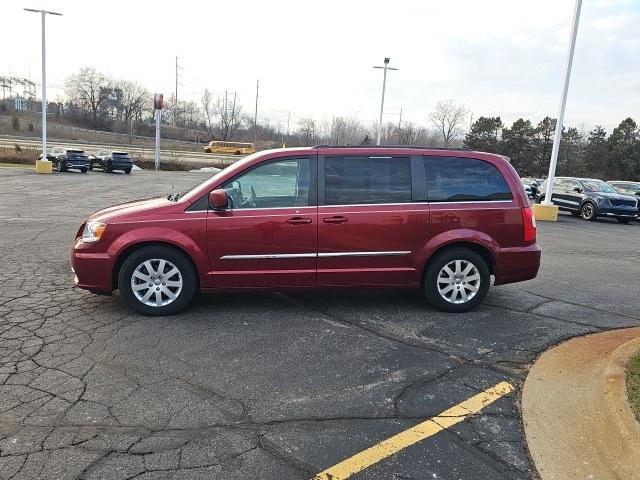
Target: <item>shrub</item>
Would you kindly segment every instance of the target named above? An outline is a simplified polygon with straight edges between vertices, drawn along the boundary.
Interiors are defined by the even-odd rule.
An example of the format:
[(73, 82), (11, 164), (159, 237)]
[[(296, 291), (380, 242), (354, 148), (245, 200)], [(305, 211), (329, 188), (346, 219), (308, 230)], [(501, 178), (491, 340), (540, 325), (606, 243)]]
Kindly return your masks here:
[(29, 122), (28, 127), (29, 132), (33, 132), (34, 128), (34, 127), (33, 123)]
[(18, 117), (14, 116), (12, 118), (12, 128), (17, 131), (20, 130), (20, 121)]

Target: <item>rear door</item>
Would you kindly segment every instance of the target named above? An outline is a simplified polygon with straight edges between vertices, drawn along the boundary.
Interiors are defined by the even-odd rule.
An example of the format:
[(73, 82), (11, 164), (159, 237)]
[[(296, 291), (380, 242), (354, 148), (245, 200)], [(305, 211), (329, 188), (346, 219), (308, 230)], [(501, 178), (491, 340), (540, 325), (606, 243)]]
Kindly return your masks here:
[(317, 167), (315, 153), (306, 157), (289, 157), (272, 159), (262, 163), (242, 173), (222, 186), (226, 190), (230, 200), (229, 208), (222, 210), (209, 210), (207, 217), (207, 245), (210, 264), (209, 284), (218, 288), (302, 286), (314, 286), (316, 281), (317, 229), (317, 208), (315, 182)]
[(324, 286), (355, 285), (402, 285), (418, 283), (420, 274), (414, 262), (414, 254), (429, 238), (429, 207), (426, 202), (414, 203), (412, 196), (412, 159), (408, 156), (396, 156), (328, 155), (319, 157), (318, 190), (319, 203), (318, 212), (318, 284)]

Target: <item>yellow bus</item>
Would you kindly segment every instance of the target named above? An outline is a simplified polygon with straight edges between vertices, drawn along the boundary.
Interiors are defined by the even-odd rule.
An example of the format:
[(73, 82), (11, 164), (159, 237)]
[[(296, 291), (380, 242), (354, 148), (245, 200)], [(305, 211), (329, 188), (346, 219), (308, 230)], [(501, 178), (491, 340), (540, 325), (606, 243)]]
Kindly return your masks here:
[(207, 153), (229, 154), (240, 155), (248, 155), (255, 152), (255, 146), (253, 143), (235, 142), (221, 141), (213, 140), (203, 149)]

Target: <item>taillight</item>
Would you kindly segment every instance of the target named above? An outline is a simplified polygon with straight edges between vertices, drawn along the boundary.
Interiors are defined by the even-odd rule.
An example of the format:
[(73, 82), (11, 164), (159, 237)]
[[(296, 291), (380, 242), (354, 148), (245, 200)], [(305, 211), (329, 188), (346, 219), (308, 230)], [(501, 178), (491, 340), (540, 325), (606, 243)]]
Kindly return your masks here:
[(522, 208), (523, 232), (523, 239), (525, 243), (534, 243), (536, 240), (536, 222), (533, 213), (532, 209), (530, 207)]

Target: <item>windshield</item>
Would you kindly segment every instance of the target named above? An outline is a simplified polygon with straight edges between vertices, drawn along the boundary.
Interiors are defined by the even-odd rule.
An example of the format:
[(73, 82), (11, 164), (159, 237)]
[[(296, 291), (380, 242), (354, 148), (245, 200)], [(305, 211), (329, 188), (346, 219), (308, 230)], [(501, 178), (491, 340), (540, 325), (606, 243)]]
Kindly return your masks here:
[(603, 181), (590, 180), (588, 181), (582, 181), (586, 191), (591, 192), (612, 193), (616, 193), (615, 189), (607, 183)]

